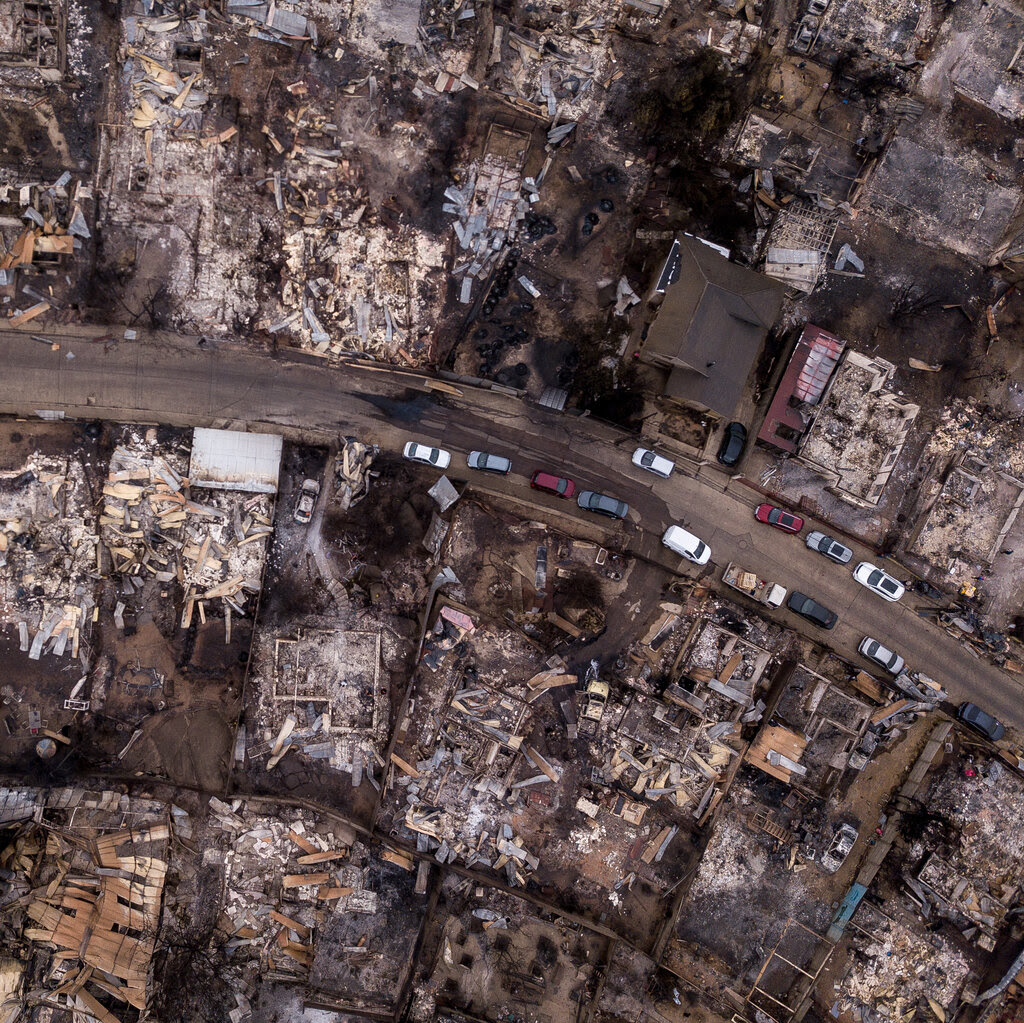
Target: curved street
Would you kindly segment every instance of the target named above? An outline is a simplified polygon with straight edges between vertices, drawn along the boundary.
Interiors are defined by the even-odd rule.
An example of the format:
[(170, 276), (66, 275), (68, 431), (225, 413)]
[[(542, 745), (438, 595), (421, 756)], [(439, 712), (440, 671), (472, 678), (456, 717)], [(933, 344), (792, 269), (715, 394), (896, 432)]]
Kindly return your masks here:
[[(513, 474), (488, 480), (488, 487), (566, 514), (585, 516), (575, 505), (528, 490), (528, 477), (535, 468), (544, 467), (570, 475), (579, 486), (609, 493), (630, 503), (629, 523), (608, 527), (628, 551), (688, 574), (695, 567), (677, 560), (659, 541), (668, 523), (681, 523), (710, 543), (714, 576), (731, 560), (788, 588), (804, 591), (839, 614), (839, 625), (827, 634), (789, 612), (758, 609), (861, 664), (855, 650), (863, 635), (872, 635), (905, 656), (909, 668), (922, 670), (942, 684), (954, 702), (970, 699), (1011, 725), (1024, 726), (1024, 681), (990, 665), (914, 610), (928, 603), (912, 592), (894, 606), (855, 582), (850, 571), (807, 549), (803, 541), (756, 522), (752, 511), (761, 498), (753, 488), (713, 467), (678, 464), (674, 477), (665, 481), (633, 466), (630, 459), (636, 438), (588, 418), (553, 413), (498, 392), (465, 388), (457, 395), (436, 391), (436, 381), (375, 363), (335, 367), (308, 356), (285, 359), (241, 348), (159, 333), (129, 343), (94, 327), (38, 335), (12, 330), (0, 331), (5, 370), (0, 381), (0, 412), (23, 415), (54, 409), (79, 417), (245, 429), (278, 428), (298, 438), (323, 441), (354, 433), (396, 455), (411, 436), (427, 440), (453, 451), (453, 476), (471, 449), (490, 450), (513, 458)], [(874, 559), (871, 552), (854, 545), (854, 562)]]

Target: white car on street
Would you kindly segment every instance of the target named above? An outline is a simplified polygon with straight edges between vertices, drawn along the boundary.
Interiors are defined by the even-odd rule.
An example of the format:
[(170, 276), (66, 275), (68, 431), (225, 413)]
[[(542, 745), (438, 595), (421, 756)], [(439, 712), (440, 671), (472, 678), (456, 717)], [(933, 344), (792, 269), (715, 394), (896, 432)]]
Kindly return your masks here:
[(451, 458), (450, 453), (446, 450), (410, 441), (405, 446), (403, 450), (403, 456), (407, 459), (425, 464), (440, 469), (445, 469), (449, 466)]
[(648, 449), (640, 447), (635, 450), (632, 457), (633, 464), (664, 478), (670, 478), (676, 463)]
[(905, 586), (880, 568), (868, 562), (860, 562), (853, 573), (855, 580), (885, 599), (892, 602), (899, 601), (905, 592)]

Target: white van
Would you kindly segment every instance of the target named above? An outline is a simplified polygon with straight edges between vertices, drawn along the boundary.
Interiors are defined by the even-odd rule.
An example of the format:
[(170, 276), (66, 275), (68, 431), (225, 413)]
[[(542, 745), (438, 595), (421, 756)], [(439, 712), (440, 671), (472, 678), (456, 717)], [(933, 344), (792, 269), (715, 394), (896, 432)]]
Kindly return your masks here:
[(711, 552), (707, 544), (696, 536), (679, 526), (673, 525), (666, 530), (662, 540), (663, 544), (683, 557), (699, 565), (705, 565), (710, 560)]

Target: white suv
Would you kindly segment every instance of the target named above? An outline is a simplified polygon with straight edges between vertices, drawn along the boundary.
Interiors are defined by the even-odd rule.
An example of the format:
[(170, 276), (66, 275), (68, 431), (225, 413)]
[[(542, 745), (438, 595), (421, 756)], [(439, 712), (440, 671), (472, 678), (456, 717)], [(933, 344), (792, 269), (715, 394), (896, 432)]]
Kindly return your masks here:
[(861, 562), (856, 568), (853, 573), (855, 580), (885, 599), (894, 602), (899, 601), (906, 591), (904, 585), (883, 570), (868, 562)]
[(664, 478), (669, 478), (675, 467), (674, 462), (657, 454), (652, 450), (640, 447), (635, 450), (632, 457), (633, 464)]

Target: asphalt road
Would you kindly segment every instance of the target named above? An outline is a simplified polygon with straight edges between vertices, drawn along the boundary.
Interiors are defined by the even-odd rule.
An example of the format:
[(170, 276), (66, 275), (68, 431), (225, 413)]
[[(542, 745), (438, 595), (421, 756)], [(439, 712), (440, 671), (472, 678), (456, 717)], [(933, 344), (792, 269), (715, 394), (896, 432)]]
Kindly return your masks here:
[(978, 659), (960, 643), (913, 611), (929, 602), (909, 592), (898, 605), (887, 602), (856, 583), (849, 569), (861, 560), (874, 560), (870, 552), (856, 547), (850, 568), (837, 565), (805, 547), (804, 541), (756, 522), (752, 512), (760, 497), (751, 488), (711, 467), (682, 465), (670, 480), (659, 479), (630, 464), (634, 439), (587, 418), (555, 414), (498, 393), (465, 389), (462, 397), (432, 392), (423, 377), (376, 366), (330, 367), (315, 359), (285, 360), (211, 342), (202, 348), (192, 339), (157, 334), (135, 342), (105, 338), (102, 328), (75, 328), (82, 333), (32, 332), (60, 344), (59, 352), (24, 331), (1, 331), (0, 412), (24, 414), (58, 408), (70, 415), (121, 420), (240, 428), (279, 427), (322, 435), (355, 434), (396, 453), (408, 438), (424, 439), (452, 450), (452, 475), (467, 474), (464, 455), (477, 448), (511, 456), (514, 468), (510, 478), (489, 478), (487, 485), (560, 512), (594, 519), (569, 502), (528, 490), (528, 475), (539, 466), (571, 476), (580, 488), (602, 490), (630, 503), (629, 522), (609, 526), (630, 550), (693, 574), (693, 566), (673, 559), (659, 541), (666, 525), (681, 523), (710, 543), (715, 576), (732, 560), (788, 588), (801, 590), (839, 614), (839, 625), (828, 633), (785, 610), (761, 610), (862, 664), (855, 651), (863, 635), (871, 635), (905, 656), (909, 667), (923, 670), (946, 688), (954, 702), (970, 699), (1013, 726), (1024, 726), (1024, 681)]

